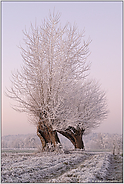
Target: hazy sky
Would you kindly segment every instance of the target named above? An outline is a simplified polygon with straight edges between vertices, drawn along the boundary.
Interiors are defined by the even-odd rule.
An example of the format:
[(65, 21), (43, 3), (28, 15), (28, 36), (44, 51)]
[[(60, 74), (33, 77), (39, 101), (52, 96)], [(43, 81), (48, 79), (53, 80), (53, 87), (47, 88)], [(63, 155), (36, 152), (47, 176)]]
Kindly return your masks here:
[(28, 122), (26, 114), (17, 112), (12, 109), (11, 106), (12, 101), (4, 95), (5, 87), (9, 88), (11, 84), (10, 82), (11, 76), (11, 72), (19, 68), (22, 63), (22, 59), (20, 53), (20, 51), (18, 47), (20, 43), (23, 43), (23, 35), (22, 30), (26, 29), (28, 30), (30, 26), (30, 22), (34, 24), (36, 19), (37, 25), (41, 24), (41, 21), (48, 16), (49, 10), (53, 11), (54, 7), (57, 13), (57, 11), (61, 12), (61, 21), (62, 25), (66, 24), (69, 21), (73, 25), (75, 21), (80, 31), (85, 28), (85, 35), (84, 39), (87, 40), (89, 37), (93, 40), (89, 47), (91, 52), (91, 54), (88, 59), (91, 63), (92, 62), (90, 75), (98, 80), (101, 84), (101, 88), (107, 91), (108, 107), (110, 111), (108, 118), (103, 122), (99, 128), (95, 130), (97, 132), (122, 133), (122, 2), (2, 2), (2, 135), (15, 134), (19, 134), (36, 133), (36, 127)]

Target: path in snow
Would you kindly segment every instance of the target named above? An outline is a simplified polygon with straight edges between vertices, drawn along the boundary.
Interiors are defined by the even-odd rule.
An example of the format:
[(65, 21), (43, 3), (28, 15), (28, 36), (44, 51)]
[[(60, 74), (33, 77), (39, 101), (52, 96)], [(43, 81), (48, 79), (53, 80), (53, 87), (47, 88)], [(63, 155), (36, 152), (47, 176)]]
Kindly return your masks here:
[[(82, 151), (72, 151), (67, 154), (61, 153), (63, 154), (55, 153), (39, 153), (35, 154), (17, 153), (2, 153), (2, 157), (1, 166), (2, 166), (1, 179), (2, 183), (21, 183), (19, 182), (28, 183), (43, 183), (47, 182), (51, 183), (55, 182), (60, 183), (60, 182), (64, 183), (68, 183), (75, 182), (73, 183), (94, 182), (106, 181), (117, 180), (122, 181), (122, 173), (123, 172), (118, 172), (117, 167), (121, 171), (122, 165), (122, 157), (119, 157), (119, 162), (117, 156), (113, 156), (108, 153), (93, 153)], [(115, 174), (116, 171), (116, 176)]]
[(31, 182), (36, 182), (34, 183), (41, 182), (46, 182), (48, 179), (59, 176), (68, 170), (73, 168), (78, 164), (84, 160), (92, 156), (89, 152), (88, 154), (82, 153), (64, 154), (50, 153), (28, 154), (10, 153), (3, 153), (2, 156), (2, 161), (1, 165), (2, 167), (1, 178), (2, 182), (8, 183), (13, 182), (13, 183), (26, 182), (26, 183)]
[(59, 177), (58, 178), (49, 180), (48, 182), (52, 183), (56, 182), (54, 183), (83, 183), (94, 182), (96, 181), (96, 177), (95, 177), (103, 165), (105, 163), (106, 163), (106, 167), (108, 167), (108, 161), (107, 163), (108, 154), (102, 153), (98, 154), (95, 154), (91, 156), (83, 161), (78, 165), (77, 164), (77, 168), (75, 168), (65, 173)]
[(107, 172), (105, 180), (106, 179), (107, 181), (111, 181), (114, 180), (112, 181), (122, 182), (123, 174), (123, 157), (118, 155), (110, 155), (109, 157), (110, 163), (109, 161), (109, 166), (108, 171), (110, 172)]
[(99, 153), (101, 154), (97, 154), (93, 155), (78, 165), (77, 164), (77, 168), (71, 170), (54, 179), (51, 179), (47, 182), (52, 183), (90, 183), (95, 182), (99, 183), (104, 182), (102, 183), (115, 182), (122, 183), (123, 181), (123, 157), (117, 155), (115, 156), (109, 153)]

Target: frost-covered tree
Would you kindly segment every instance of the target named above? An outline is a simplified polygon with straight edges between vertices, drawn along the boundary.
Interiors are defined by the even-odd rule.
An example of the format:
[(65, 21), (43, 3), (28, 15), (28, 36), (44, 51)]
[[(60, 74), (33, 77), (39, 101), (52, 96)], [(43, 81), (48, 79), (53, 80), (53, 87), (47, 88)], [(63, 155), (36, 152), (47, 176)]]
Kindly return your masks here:
[(63, 109), (63, 113), (60, 109), (60, 115), (58, 109), (58, 116), (61, 121), (54, 122), (55, 129), (60, 133), (67, 137), (72, 142), (76, 149), (77, 148), (84, 148), (84, 145), (82, 139), (82, 135), (88, 133), (93, 129), (99, 126), (100, 123), (105, 119), (106, 119), (108, 112), (107, 105), (106, 94), (101, 88), (99, 84), (99, 83), (94, 80), (85, 80), (84, 82), (80, 84), (80, 83), (75, 84), (75, 89), (71, 88), (70, 91), (69, 95), (65, 100), (65, 101), (62, 108), (61, 106), (59, 107)]
[[(24, 34), (25, 38), (24, 39), (25, 47), (21, 47), (21, 53), (23, 60), (23, 64), (20, 71), (18, 70), (12, 74), (12, 87), (8, 90), (7, 95), (18, 103), (16, 106), (13, 106), (14, 109), (21, 112), (27, 112), (30, 117), (32, 117), (37, 124), (37, 134), (40, 138), (42, 143), (45, 148), (47, 143), (51, 143), (55, 146), (59, 141), (57, 135), (56, 130), (53, 130), (53, 125), (61, 121), (62, 114), (69, 105), (73, 108), (73, 101), (70, 101), (74, 89), (77, 88), (77, 84), (85, 79), (88, 74), (87, 70), (88, 71), (90, 67), (90, 63), (87, 63), (87, 58), (89, 54), (89, 50), (88, 48), (90, 41), (85, 42), (82, 38), (84, 36), (84, 32), (79, 32), (76, 26), (71, 26), (68, 22), (63, 28), (60, 23), (60, 14), (49, 14), (49, 18), (44, 20), (41, 26), (36, 26), (31, 25), (31, 29), (28, 33), (25, 29)], [(68, 104), (64, 103), (67, 99)], [(73, 112), (75, 113), (76, 108), (75, 108)], [(46, 128), (43, 130), (44, 126)]]

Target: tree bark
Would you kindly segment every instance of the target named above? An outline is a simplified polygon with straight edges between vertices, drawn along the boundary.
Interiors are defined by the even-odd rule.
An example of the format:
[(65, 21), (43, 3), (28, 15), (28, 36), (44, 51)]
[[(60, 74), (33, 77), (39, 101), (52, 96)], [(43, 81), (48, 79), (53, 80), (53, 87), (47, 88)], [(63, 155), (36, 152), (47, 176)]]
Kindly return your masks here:
[(78, 126), (76, 130), (74, 127), (69, 126), (66, 130), (57, 131), (59, 132), (59, 133), (66, 137), (71, 141), (75, 148), (84, 149), (84, 144), (82, 138), (82, 136), (85, 130), (84, 129), (80, 129)]
[(42, 145), (42, 150), (44, 151), (46, 148), (48, 144), (46, 143), (50, 143), (54, 148), (59, 142), (60, 144), (60, 141), (56, 131), (55, 130), (53, 131), (52, 127), (47, 124), (48, 123), (40, 120), (38, 123), (37, 130), (37, 134), (41, 141)]

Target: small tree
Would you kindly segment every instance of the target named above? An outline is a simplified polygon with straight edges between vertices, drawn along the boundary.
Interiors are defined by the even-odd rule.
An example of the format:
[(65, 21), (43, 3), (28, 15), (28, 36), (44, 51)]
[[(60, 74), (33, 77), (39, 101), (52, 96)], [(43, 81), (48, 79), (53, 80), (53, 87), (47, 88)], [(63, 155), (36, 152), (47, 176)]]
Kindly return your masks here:
[[(27, 112), (31, 118), (32, 115), (34, 121), (37, 125), (37, 134), (40, 138), (44, 148), (48, 142), (55, 145), (58, 141), (57, 133), (53, 129), (54, 122), (59, 122), (61, 121), (60, 117), (62, 117), (63, 109), (65, 109), (65, 98), (70, 104), (69, 100), (71, 100), (69, 90), (71, 91), (75, 88), (75, 84), (85, 79), (88, 74), (87, 72), (90, 67), (86, 60), (89, 54), (89, 50), (88, 47), (91, 41), (83, 42), (82, 44), (82, 38), (85, 32), (79, 33), (75, 24), (72, 28), (69, 23), (63, 27), (59, 24), (60, 18), (60, 14), (54, 14), (52, 15), (50, 14), (48, 19), (44, 20), (44, 21), (40, 27), (35, 26), (34, 28), (31, 24), (31, 31), (29, 34), (26, 30), (24, 33), (25, 37), (24, 41), (25, 43), (25, 48), (21, 47), (21, 53), (23, 60), (23, 64), (20, 71), (18, 71), (12, 74), (12, 85), (10, 89), (7, 93), (8, 96), (16, 101), (18, 105), (12, 107), (19, 112)], [(46, 127), (43, 132), (42, 130), (44, 126)]]
[(69, 97), (65, 99), (65, 105), (64, 103), (63, 114), (60, 110), (60, 116), (61, 122), (55, 122), (55, 128), (57, 131), (65, 136), (70, 139), (70, 140), (76, 148), (80, 148), (84, 149), (84, 145), (82, 140), (82, 136), (83, 134), (87, 134), (93, 129), (99, 126), (101, 122), (105, 119), (106, 119), (108, 112), (107, 105), (106, 96), (105, 92), (100, 89), (100, 85), (96, 82), (93, 80), (85, 80), (84, 84), (79, 84), (75, 85), (75, 89), (74, 89), (70, 92)]

